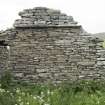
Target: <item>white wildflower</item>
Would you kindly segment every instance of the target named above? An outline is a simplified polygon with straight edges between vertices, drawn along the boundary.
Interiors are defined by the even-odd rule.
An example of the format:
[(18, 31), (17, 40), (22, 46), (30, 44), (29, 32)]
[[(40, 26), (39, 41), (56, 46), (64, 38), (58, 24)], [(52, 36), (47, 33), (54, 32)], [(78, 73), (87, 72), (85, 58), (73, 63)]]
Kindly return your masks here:
[(13, 93), (10, 93), (11, 96), (13, 96)]
[(20, 105), (23, 105), (25, 103), (21, 102)]
[(35, 96), (39, 99), (42, 97), (39, 96)]
[(100, 101), (98, 99), (97, 104), (100, 104)]
[(37, 97), (36, 96), (33, 97), (36, 101)]
[(44, 102), (44, 101), (41, 97), (40, 102)]
[(47, 103), (46, 103), (43, 105), (51, 105)]
[(43, 98), (39, 96), (37, 96), (37, 100), (38, 98), (41, 103), (44, 102)]
[(51, 95), (55, 94), (53, 93), (55, 92), (51, 92)]
[(0, 87), (0, 91), (1, 93), (5, 92), (5, 90), (1, 88)]
[(44, 97), (44, 92), (41, 92), (41, 97)]
[(18, 87), (16, 90), (16, 93), (19, 93), (20, 91), (20, 89)]
[(50, 99), (48, 96), (48, 101), (49, 103)]
[(25, 96), (25, 93), (24, 92), (20, 93), (24, 96)]
[(8, 93), (11, 92), (7, 90), (6, 92)]
[(29, 105), (29, 102), (25, 103), (28, 105)]
[(20, 103), (22, 101), (20, 96), (18, 100)]
[(50, 94), (50, 90), (48, 90), (47, 92), (48, 96)]

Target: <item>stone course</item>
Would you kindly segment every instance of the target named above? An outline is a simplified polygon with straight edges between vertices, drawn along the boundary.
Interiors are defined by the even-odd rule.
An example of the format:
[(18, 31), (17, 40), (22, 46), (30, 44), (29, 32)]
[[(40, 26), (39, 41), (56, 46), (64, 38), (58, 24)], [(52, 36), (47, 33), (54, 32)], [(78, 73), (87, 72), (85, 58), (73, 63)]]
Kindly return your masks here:
[(33, 27), (37, 26), (35, 27), (40, 26), (60, 26), (58, 25), (62, 26), (61, 25), (65, 26), (69, 26), (77, 24), (78, 23), (74, 21), (72, 17), (73, 16), (67, 16), (66, 14), (62, 13), (58, 10), (49, 9), (45, 7), (35, 7), (37, 8), (30, 9), (26, 9), (21, 12), (19, 12), (19, 14), (21, 17), (21, 19), (17, 19), (14, 24), (14, 27)]
[(77, 22), (74, 21), (72, 16), (68, 16), (64, 14), (57, 10), (49, 9), (45, 7), (35, 7), (37, 8), (30, 9), (26, 9), (18, 14), (21, 16), (21, 19), (16, 20), (14, 24), (14, 28), (10, 29), (0, 32), (0, 40), (5, 40), (6, 44), (7, 42), (10, 47), (9, 51), (6, 47), (1, 46), (0, 49), (0, 68), (3, 72), (5, 68), (9, 69), (13, 75), (15, 81), (16, 80), (21, 80), (26, 82), (41, 83), (51, 82), (55, 83), (59, 83), (65, 81), (75, 81), (81, 79), (103, 79), (105, 74), (104, 67), (105, 69), (105, 55), (104, 53), (105, 51), (101, 45), (102, 45), (102, 41), (100, 41), (96, 37), (96, 39), (92, 38), (91, 34), (87, 33), (83, 30), (82, 26), (78, 25)]

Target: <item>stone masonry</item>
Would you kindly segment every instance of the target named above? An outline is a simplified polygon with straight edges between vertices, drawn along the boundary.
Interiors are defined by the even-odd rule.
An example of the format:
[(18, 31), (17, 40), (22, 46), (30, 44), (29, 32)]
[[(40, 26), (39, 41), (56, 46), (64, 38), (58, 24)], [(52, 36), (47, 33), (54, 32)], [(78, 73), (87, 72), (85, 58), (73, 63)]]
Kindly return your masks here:
[[(105, 74), (103, 68), (98, 64), (102, 62), (97, 60), (105, 60), (105, 58), (101, 57), (98, 57), (97, 50), (98, 45), (100, 42), (95, 39), (92, 38), (90, 34), (86, 33), (81, 26), (77, 24), (78, 23), (74, 21), (72, 16), (67, 16), (66, 14), (62, 13), (58, 10), (49, 9), (44, 7), (35, 7), (37, 8), (30, 9), (26, 9), (19, 13), (21, 17), (21, 19), (17, 19), (14, 24), (14, 28), (3, 31), (0, 32), (0, 41), (4, 40), (7, 45), (7, 47), (0, 43), (0, 73), (2, 74), (7, 69), (11, 70), (12, 75), (13, 73), (14, 80), (21, 80), (26, 82), (41, 83), (49, 82), (58, 83), (65, 81), (75, 81), (81, 79), (100, 79), (104, 77), (100, 74)], [(10, 49), (7, 49), (9, 45)]]
[(46, 27), (44, 26), (63, 26), (61, 25), (66, 26), (76, 26), (74, 25), (78, 23), (74, 21), (72, 17), (73, 16), (67, 16), (66, 14), (62, 13), (58, 10), (49, 9), (44, 7), (35, 7), (37, 8), (30, 9), (26, 9), (18, 14), (21, 16), (21, 19), (17, 19), (14, 24), (14, 27), (31, 27), (42, 26)]

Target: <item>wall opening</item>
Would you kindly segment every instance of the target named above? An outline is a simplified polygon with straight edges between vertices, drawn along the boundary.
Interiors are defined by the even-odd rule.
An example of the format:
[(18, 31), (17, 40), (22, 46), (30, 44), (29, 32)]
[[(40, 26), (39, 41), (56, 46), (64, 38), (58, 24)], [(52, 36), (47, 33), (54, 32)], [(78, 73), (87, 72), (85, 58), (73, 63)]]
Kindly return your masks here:
[(0, 40), (0, 46), (4, 46), (4, 47), (8, 46), (8, 45), (5, 40)]

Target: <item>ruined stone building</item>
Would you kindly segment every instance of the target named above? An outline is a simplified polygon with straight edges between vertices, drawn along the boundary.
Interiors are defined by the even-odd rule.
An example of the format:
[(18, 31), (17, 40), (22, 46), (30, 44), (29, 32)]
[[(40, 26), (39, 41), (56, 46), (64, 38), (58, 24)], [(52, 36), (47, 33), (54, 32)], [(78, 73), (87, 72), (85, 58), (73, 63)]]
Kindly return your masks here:
[(78, 25), (74, 20), (72, 16), (67, 16), (66, 14), (62, 13), (58, 10), (55, 10), (43, 7), (35, 7), (37, 8), (30, 9), (26, 9), (19, 13), (21, 17), (21, 19), (16, 20), (14, 24), (14, 28), (5, 30), (0, 32), (0, 75), (2, 75), (3, 74), (5, 70), (10, 70), (15, 80), (29, 81), (32, 82), (36, 83), (41, 82), (55, 82), (59, 83), (63, 81), (74, 81), (80, 79), (103, 79), (105, 74), (104, 68), (105, 58), (104, 54), (100, 53), (105, 50), (102, 48), (101, 43), (102, 42), (97, 39), (93, 39), (90, 34), (86, 33), (83, 29), (82, 26)]

